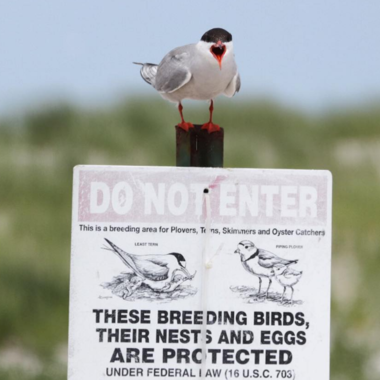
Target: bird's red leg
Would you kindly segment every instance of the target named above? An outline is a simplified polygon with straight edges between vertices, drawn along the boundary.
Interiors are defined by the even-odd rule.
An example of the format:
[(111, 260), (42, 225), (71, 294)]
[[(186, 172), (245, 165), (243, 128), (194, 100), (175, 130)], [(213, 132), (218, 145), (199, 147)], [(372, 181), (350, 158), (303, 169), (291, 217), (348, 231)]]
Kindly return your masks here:
[(181, 119), (181, 123), (177, 124), (177, 126), (183, 129), (187, 132), (188, 132), (189, 128), (194, 128), (193, 124), (191, 123), (185, 122), (182, 111), (183, 110), (183, 106), (182, 106), (181, 102), (179, 102), (178, 109), (180, 113)]
[(209, 109), (210, 113), (210, 117), (209, 122), (205, 123), (202, 127), (202, 129), (206, 129), (210, 133), (219, 131), (220, 129), (219, 125), (214, 124), (212, 121), (212, 117), (214, 108), (213, 105), (213, 100), (211, 100)]

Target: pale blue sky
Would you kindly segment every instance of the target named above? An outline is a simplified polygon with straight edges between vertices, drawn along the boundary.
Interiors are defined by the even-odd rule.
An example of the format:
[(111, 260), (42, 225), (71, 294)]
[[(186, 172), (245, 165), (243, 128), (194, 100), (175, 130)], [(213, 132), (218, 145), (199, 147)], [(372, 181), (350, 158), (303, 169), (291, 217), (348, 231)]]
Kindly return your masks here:
[(210, 1), (138, 0), (132, 2), (127, 0), (0, 0), (0, 113), (16, 110), (28, 104), (57, 98), (89, 104), (100, 104), (137, 92), (154, 95), (154, 91), (139, 77), (138, 67), (131, 64), (132, 60), (158, 63), (165, 53), (174, 47), (199, 40), (204, 32), (213, 27), (223, 27), (233, 34), (236, 58), (242, 79), (241, 99), (248, 95), (264, 95), (285, 103), (309, 109), (315, 109), (380, 97), (380, 0), (214, 0)]

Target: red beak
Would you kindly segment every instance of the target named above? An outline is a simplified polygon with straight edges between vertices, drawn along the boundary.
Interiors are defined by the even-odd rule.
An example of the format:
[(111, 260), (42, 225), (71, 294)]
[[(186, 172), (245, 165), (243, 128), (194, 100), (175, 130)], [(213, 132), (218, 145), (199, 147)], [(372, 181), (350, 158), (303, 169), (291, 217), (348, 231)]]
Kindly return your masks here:
[(211, 46), (210, 51), (214, 57), (218, 62), (220, 69), (222, 69), (222, 61), (223, 57), (226, 52), (226, 46), (220, 41), (217, 42), (217, 43)]

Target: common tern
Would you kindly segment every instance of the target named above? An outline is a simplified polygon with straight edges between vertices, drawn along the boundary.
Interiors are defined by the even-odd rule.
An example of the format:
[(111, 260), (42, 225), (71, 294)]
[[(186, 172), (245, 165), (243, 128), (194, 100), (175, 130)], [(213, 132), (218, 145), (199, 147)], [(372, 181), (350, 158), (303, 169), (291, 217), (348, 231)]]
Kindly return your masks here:
[(160, 64), (142, 63), (133, 62), (142, 66), (140, 72), (143, 79), (157, 90), (163, 98), (178, 104), (178, 108), (182, 121), (177, 125), (186, 131), (194, 127), (192, 123), (184, 121), (183, 112), (182, 99), (210, 100), (209, 110), (210, 114), (209, 121), (203, 125), (201, 129), (206, 129), (209, 133), (219, 131), (220, 127), (212, 122), (213, 110), (213, 99), (221, 94), (231, 97), (240, 90), (241, 82), (234, 56), (232, 36), (229, 32), (221, 28), (215, 28), (205, 32), (199, 42), (175, 48), (165, 55)]

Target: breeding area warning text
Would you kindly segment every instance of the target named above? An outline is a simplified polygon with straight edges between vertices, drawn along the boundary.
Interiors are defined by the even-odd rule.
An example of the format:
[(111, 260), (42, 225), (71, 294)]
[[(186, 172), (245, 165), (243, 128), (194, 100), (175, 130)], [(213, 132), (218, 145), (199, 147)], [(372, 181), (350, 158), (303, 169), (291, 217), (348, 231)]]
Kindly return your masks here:
[(68, 378), (73, 380), (134, 377), (144, 379), (156, 378), (289, 379), (329, 380), (330, 277), (331, 259), (331, 174), (324, 171), (125, 167), (83, 166), (75, 168), (74, 185), (72, 237), (69, 365)]

